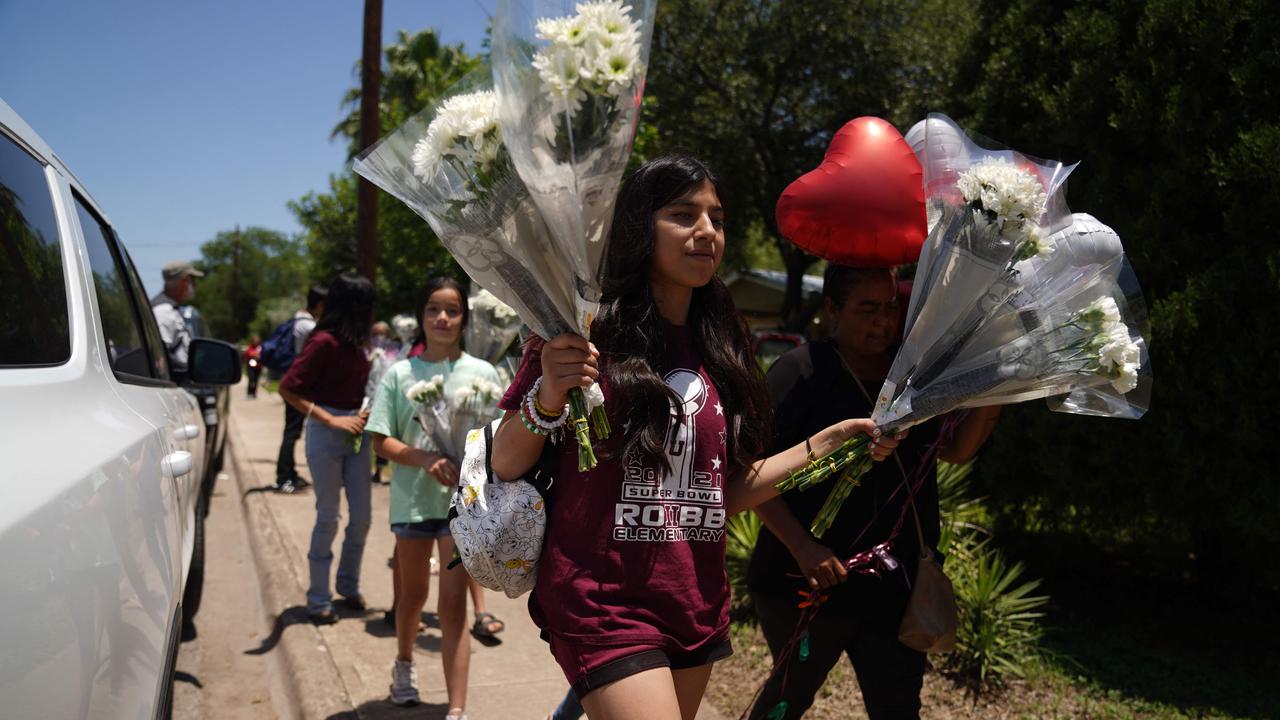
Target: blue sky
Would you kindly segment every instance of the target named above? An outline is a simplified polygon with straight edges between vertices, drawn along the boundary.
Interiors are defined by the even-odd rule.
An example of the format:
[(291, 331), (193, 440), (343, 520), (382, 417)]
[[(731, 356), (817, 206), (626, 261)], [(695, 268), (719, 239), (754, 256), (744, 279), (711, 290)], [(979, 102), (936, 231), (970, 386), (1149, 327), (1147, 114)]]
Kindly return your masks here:
[[(312, 190), (326, 190), (329, 174), (340, 171), (346, 160), (345, 143), (329, 140), (330, 131), (343, 115), (339, 104), (345, 91), (359, 82), (354, 70), (361, 53), (363, 3), (359, 0), (219, 0), (213, 3), (184, 0), (0, 0), (0, 96), (28, 122), (73, 170), (104, 209), (128, 247), (149, 290), (158, 290), (160, 269), (167, 260), (197, 258), (199, 245), (235, 225), (256, 225), (292, 233), (301, 230), (284, 204)], [(384, 45), (394, 40), (398, 29), (436, 28), (447, 43), (464, 43), (468, 51), (477, 52), (496, 0), (384, 0)]]

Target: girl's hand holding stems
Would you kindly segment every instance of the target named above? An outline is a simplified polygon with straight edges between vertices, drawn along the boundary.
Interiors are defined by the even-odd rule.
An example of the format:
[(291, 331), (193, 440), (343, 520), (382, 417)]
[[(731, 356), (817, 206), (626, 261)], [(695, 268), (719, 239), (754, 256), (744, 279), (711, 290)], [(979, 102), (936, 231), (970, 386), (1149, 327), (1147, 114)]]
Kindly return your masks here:
[(571, 333), (564, 333), (546, 343), (541, 351), (542, 380), (536, 401), (545, 409), (555, 411), (564, 407), (568, 400), (568, 393), (575, 388), (586, 389), (599, 380), (599, 353), (595, 346), (581, 336)]
[(402, 465), (420, 467), (435, 478), (440, 484), (449, 487), (457, 486), (459, 479), (459, 470), (457, 465), (446, 456), (411, 446), (393, 437), (372, 433), (374, 451), (378, 456)]

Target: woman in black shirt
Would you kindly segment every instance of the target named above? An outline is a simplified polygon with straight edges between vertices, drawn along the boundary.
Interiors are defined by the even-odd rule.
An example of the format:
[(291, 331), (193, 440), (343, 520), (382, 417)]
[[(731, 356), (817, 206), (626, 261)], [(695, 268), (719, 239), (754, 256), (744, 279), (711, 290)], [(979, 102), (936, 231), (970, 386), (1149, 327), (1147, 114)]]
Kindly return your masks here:
[[(925, 656), (898, 643), (897, 631), (909, 594), (906, 578), (914, 576), (919, 551), (914, 517), (905, 507), (904, 475), (920, 485), (915, 498), (925, 542), (936, 550), (939, 527), (935, 456), (956, 464), (968, 461), (987, 438), (998, 415), (998, 408), (982, 408), (957, 421), (949, 438), (939, 438), (944, 417), (914, 427), (896, 450), (902, 465), (892, 461), (875, 465), (848, 499), (828, 532), (818, 540), (807, 529), (828, 495), (829, 484), (804, 492), (789, 492), (756, 508), (765, 525), (753, 555), (747, 578), (761, 626), (775, 658), (790, 639), (799, 619), (798, 591), (814, 589), (830, 595), (808, 628), (808, 657), (769, 681), (751, 717), (763, 717), (785, 699), (787, 718), (801, 718), (841, 654), (847, 654), (855, 669), (869, 718), (918, 718)], [(802, 346), (784, 355), (770, 369), (767, 379), (775, 410), (774, 448), (787, 447), (842, 418), (868, 416), (889, 369), (900, 320), (897, 285), (892, 270), (852, 268), (830, 264), (824, 278), (824, 307), (834, 326), (831, 338)], [(874, 576), (847, 573), (841, 561), (890, 539), (896, 526), (900, 532), (892, 539), (891, 554), (901, 565), (899, 570)]]

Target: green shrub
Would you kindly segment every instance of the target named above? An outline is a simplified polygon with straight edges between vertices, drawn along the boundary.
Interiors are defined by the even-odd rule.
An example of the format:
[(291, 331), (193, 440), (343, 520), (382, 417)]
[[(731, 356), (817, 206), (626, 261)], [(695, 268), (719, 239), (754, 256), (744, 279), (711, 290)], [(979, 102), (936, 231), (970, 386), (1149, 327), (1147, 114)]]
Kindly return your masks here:
[(753, 550), (759, 537), (762, 525), (760, 517), (752, 510), (737, 514), (728, 520), (726, 528), (726, 567), (733, 598), (731, 612), (735, 618), (746, 619), (751, 617), (751, 603), (746, 581), (747, 570)]
[(1030, 662), (1038, 655), (1038, 642), (1042, 634), (1041, 620), (1048, 596), (1031, 594), (1040, 584), (1040, 579), (1022, 581), (1024, 566), (1020, 563), (1009, 564), (1001, 552), (990, 546), (990, 532), (981, 524), (986, 513), (980, 500), (968, 497), (968, 477), (973, 464), (958, 466), (940, 462), (938, 472), (939, 499), (942, 522), (939, 550), (946, 555), (946, 570), (954, 585), (959, 614), (956, 649), (944, 657), (942, 667), (953, 679), (975, 693), (1000, 685), (1010, 677), (1024, 677)]
[(973, 461), (959, 466), (939, 460), (937, 466), (937, 481), (941, 522), (938, 550), (944, 557), (949, 555), (951, 546), (957, 533), (975, 533), (987, 536), (991, 534), (984, 524), (986, 514), (981, 498), (971, 498), (969, 477), (973, 469)]
[(953, 558), (960, 560), (949, 567), (959, 609), (959, 623), (956, 649), (947, 656), (943, 666), (960, 683), (975, 692), (1000, 685), (1010, 677), (1024, 677), (1029, 664), (1038, 655), (1038, 642), (1042, 635), (1040, 620), (1044, 614), (1041, 610), (1048, 602), (1048, 596), (1030, 594), (1041, 584), (1039, 579), (1020, 582), (1024, 569), (1022, 563), (1009, 564), (1002, 553), (990, 547), (987, 540), (976, 541), (971, 533), (961, 533), (953, 547)]

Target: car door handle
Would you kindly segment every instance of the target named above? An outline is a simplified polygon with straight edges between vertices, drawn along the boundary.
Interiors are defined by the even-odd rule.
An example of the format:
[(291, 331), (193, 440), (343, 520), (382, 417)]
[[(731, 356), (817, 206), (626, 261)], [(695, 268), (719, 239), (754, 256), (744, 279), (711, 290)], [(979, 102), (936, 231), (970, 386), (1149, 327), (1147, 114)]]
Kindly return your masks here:
[(174, 436), (176, 440), (188, 440), (197, 438), (200, 431), (198, 426), (193, 424), (189, 424), (174, 430)]
[(187, 475), (192, 471), (192, 456), (190, 452), (184, 451), (177, 451), (168, 455), (163, 459), (162, 464), (166, 475), (174, 479)]

